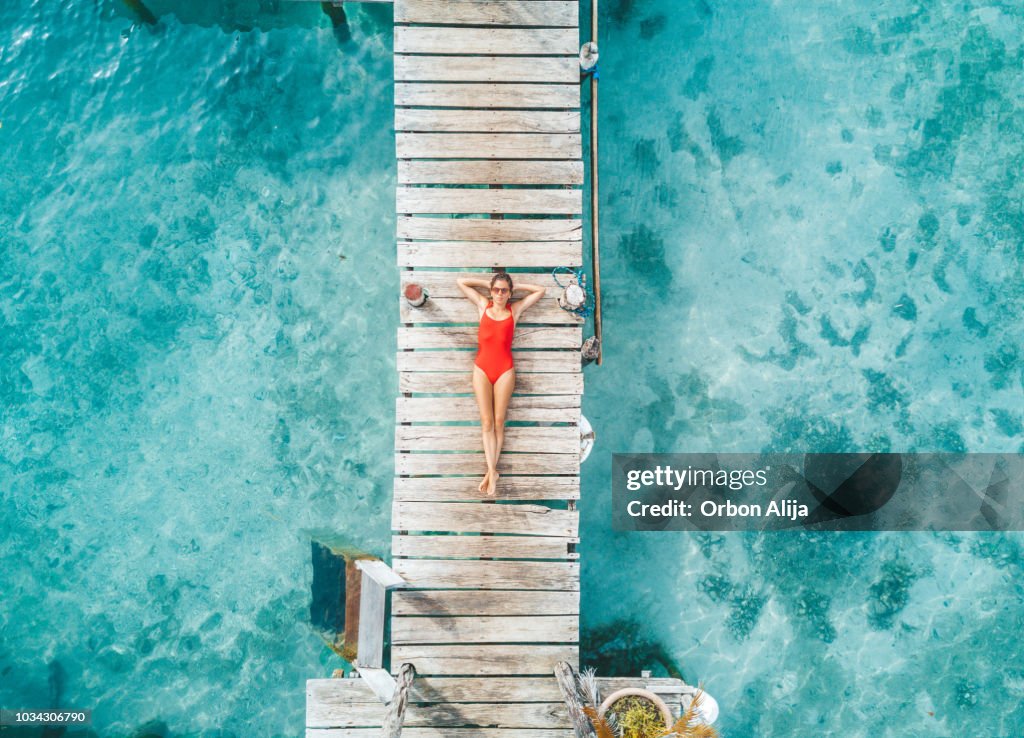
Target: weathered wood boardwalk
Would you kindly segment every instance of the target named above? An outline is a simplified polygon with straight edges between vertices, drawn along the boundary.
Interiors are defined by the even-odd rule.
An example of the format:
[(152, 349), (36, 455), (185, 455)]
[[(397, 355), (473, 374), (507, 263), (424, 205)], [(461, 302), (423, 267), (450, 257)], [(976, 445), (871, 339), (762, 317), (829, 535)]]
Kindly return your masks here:
[[(400, 317), (397, 360), (400, 396), (396, 408), (392, 567), (409, 585), (392, 593), (390, 668), (410, 662), (417, 670), (402, 734), (411, 738), (571, 738), (573, 730), (552, 671), (559, 660), (578, 664), (579, 602), (578, 519), (582, 329), (577, 318), (559, 308), (552, 267), (582, 265), (583, 162), (581, 145), (578, 4), (575, 0), (396, 0), (394, 45), (397, 188), (397, 262), (404, 283), (415, 282), (429, 293), (428, 303), (417, 309), (396, 295)], [(549, 286), (548, 296), (525, 315), (515, 334), (516, 392), (510, 407), (497, 499), (489, 499), (476, 489), (485, 467), (470, 374), (476, 345), (477, 313), (456, 287), (457, 276), (486, 273), (497, 266), (522, 271), (515, 278)], [(385, 708), (363, 679), (323, 679), (308, 682), (307, 738), (353, 738), (379, 735)]]

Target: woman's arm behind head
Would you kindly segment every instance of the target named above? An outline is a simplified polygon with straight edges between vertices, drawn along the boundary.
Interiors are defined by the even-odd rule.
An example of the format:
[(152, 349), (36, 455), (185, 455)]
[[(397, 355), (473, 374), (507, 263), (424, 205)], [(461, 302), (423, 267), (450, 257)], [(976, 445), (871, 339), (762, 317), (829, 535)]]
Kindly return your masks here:
[(510, 306), (517, 323), (522, 313), (542, 299), (546, 292), (546, 288), (542, 286), (530, 284), (516, 284), (516, 291), (524, 290), (528, 293), (525, 297)]
[(476, 288), (489, 286), (488, 282), (484, 280), (475, 278), (459, 278), (456, 280), (458, 286), (465, 296), (469, 300), (482, 310), (486, 308), (487, 301)]

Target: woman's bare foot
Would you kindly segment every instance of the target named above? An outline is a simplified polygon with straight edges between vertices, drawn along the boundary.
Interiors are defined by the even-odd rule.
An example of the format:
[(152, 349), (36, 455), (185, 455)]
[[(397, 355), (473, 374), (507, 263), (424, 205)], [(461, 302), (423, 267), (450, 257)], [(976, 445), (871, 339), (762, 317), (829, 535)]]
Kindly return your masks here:
[(490, 470), (484, 476), (478, 487), (479, 492), (484, 492), (487, 487), (488, 487), (489, 483), (490, 475)]
[(494, 497), (496, 494), (496, 489), (497, 481), (500, 476), (495, 472), (489, 476), (489, 481), (487, 489), (487, 495), (490, 497)]

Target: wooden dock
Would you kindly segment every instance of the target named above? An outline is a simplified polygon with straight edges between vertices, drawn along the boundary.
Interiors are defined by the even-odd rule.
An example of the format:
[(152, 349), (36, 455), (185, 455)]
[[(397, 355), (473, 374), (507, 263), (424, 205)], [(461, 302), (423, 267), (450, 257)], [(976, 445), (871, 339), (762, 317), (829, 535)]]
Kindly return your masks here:
[[(553, 672), (558, 661), (578, 665), (580, 573), (578, 561), (581, 369), (582, 321), (558, 307), (553, 267), (582, 265), (583, 160), (580, 128), (579, 9), (577, 0), (396, 0), (394, 7), (397, 263), (404, 284), (414, 281), (430, 295), (420, 309), (396, 295), (401, 324), (398, 333), (392, 568), (408, 585), (391, 593), (391, 672), (412, 663), (416, 674), (402, 735), (415, 738), (571, 738), (573, 730)], [(478, 415), (470, 380), (476, 345), (477, 311), (457, 290), (456, 277), (483, 274), (497, 267), (509, 268), (517, 280), (548, 285), (548, 296), (525, 315), (515, 334), (516, 392), (510, 405), (497, 499), (487, 499), (476, 487), (485, 469)], [(353, 738), (379, 735), (386, 708), (364, 679), (310, 679), (307, 696), (307, 738)]]

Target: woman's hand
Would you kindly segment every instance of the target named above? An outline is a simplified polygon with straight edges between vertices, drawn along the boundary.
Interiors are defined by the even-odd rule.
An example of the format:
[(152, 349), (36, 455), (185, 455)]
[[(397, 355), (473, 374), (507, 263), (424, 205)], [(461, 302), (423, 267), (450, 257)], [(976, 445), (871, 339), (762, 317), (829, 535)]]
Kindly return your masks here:
[(517, 284), (514, 291), (526, 291), (528, 294), (522, 299), (510, 304), (510, 308), (517, 324), (522, 313), (530, 307), (540, 301), (544, 296), (546, 292), (546, 288), (542, 286), (530, 284)]
[(486, 309), (487, 301), (476, 288), (485, 288), (489, 287), (489, 282), (485, 280), (474, 278), (457, 278), (457, 284), (463, 294), (481, 310)]

